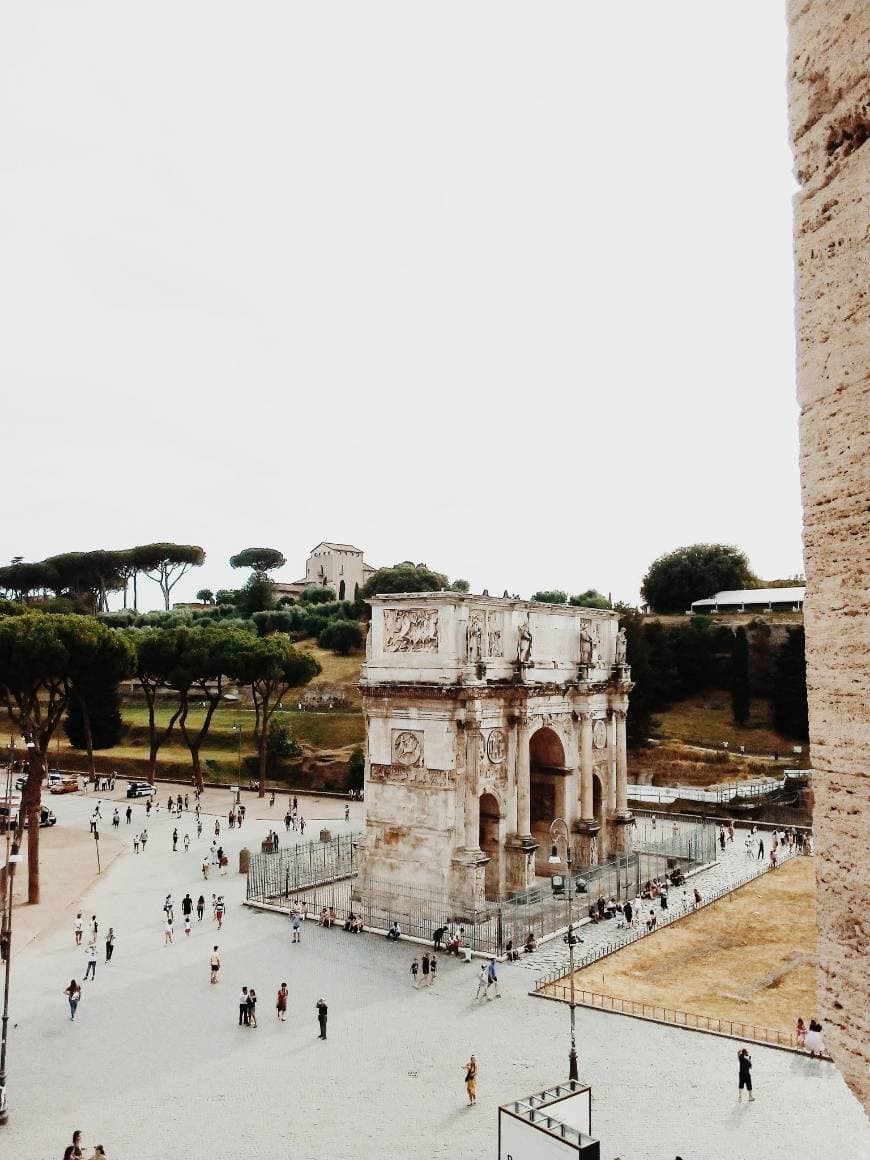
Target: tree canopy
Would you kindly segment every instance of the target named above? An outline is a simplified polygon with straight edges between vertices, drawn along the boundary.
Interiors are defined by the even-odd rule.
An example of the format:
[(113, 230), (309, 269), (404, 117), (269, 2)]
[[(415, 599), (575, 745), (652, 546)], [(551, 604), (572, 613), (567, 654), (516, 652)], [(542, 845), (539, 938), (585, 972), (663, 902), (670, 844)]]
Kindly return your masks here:
[(283, 567), (287, 562), (285, 556), (279, 550), (272, 548), (259, 548), (251, 547), (243, 550), (230, 558), (230, 566), (235, 569), (242, 568), (250, 568), (256, 573), (265, 573), (276, 568)]
[(752, 571), (746, 555), (734, 546), (719, 544), (694, 544), (679, 548), (656, 559), (650, 567), (642, 583), (642, 595), (652, 611), (662, 613), (687, 611), (693, 601), (711, 596), (719, 591), (758, 587), (759, 581)]
[(169, 611), (171, 591), (184, 575), (193, 567), (201, 566), (205, 559), (205, 552), (201, 547), (194, 545), (185, 545), (166, 542), (160, 542), (139, 546), (131, 550), (131, 554), (140, 571), (157, 583), (164, 598), (165, 609)]
[(379, 569), (371, 575), (363, 587), (360, 595), (365, 598), (375, 595), (408, 592), (419, 592), (444, 590), (448, 588), (448, 579), (445, 574), (433, 571), (424, 563), (415, 564), (409, 560), (391, 566)]
[(534, 601), (557, 605), (563, 605), (567, 603), (568, 599), (567, 592), (560, 590), (541, 590), (534, 593), (531, 598)]
[(611, 602), (606, 596), (594, 588), (590, 588), (579, 594), (573, 595), (569, 598), (569, 605), (602, 609), (611, 609)]

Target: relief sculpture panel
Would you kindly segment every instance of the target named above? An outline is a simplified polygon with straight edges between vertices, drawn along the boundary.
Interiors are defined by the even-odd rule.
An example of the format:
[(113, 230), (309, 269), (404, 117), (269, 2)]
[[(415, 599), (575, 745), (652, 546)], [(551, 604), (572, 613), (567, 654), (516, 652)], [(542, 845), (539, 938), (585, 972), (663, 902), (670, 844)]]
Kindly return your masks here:
[(436, 770), (418, 766), (388, 765), (371, 763), (369, 781), (376, 783), (405, 785), (414, 788), (453, 789), (456, 782), (456, 773), (452, 770)]
[(397, 653), (404, 652), (420, 653), (427, 652), (437, 652), (439, 640), (438, 609), (383, 609), (383, 648), (385, 652)]
[(414, 766), (423, 766), (423, 733), (419, 731), (401, 730), (392, 730), (392, 763), (407, 767)]

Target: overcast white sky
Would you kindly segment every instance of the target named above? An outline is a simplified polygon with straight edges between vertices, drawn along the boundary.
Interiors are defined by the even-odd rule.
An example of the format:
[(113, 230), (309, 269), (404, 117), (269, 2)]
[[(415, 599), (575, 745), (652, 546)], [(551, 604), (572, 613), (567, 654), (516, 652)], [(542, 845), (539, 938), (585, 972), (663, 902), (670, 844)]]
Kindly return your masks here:
[(174, 596), (238, 581), (226, 558), (246, 545), (278, 546), (289, 559), (282, 578), (299, 577), (309, 548), (322, 538), (358, 543), (375, 565), (413, 558), (494, 592), (594, 586), (632, 601), (652, 558), (683, 543), (712, 539), (739, 544), (764, 578), (802, 569), (792, 326), (791, 165), (786, 123), (784, 7), (779, 2), (493, 3), (260, 2), (86, 3), (21, 0), (6, 10), (0, 49), (0, 284), (4, 502), (0, 559), (168, 539), (202, 544), (208, 561)]

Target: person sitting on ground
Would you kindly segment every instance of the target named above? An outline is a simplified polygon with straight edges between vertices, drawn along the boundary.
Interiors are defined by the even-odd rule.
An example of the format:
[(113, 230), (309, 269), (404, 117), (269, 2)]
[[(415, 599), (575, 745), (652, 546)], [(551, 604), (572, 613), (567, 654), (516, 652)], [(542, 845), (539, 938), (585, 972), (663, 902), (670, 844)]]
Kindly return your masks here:
[(652, 897), (652, 889), (653, 889), (651, 880), (647, 880), (642, 890), (641, 898), (648, 899)]
[(386, 934), (387, 939), (398, 940), (401, 938), (401, 932), (400, 927), (397, 921), (394, 921)]
[(329, 913), (326, 907), (323, 907), (319, 914), (319, 925), (323, 927), (327, 927), (331, 926)]
[(808, 1031), (806, 1032), (804, 1044), (805, 1048), (809, 1053), (811, 1058), (815, 1058), (817, 1054), (820, 1059), (825, 1053), (825, 1047), (822, 1035), (822, 1024), (814, 1018), (810, 1022)]
[(454, 954), (458, 957), (460, 954), (460, 938), (457, 932), (448, 938), (446, 945), (446, 953), (450, 954)]
[(519, 958), (519, 952), (513, 948), (513, 940), (509, 939), (506, 944), (505, 948), (505, 952), (507, 960), (513, 962), (517, 961)]
[(524, 948), (526, 953), (531, 953), (537, 949), (537, 941), (533, 931), (530, 930), (525, 941), (525, 946)]

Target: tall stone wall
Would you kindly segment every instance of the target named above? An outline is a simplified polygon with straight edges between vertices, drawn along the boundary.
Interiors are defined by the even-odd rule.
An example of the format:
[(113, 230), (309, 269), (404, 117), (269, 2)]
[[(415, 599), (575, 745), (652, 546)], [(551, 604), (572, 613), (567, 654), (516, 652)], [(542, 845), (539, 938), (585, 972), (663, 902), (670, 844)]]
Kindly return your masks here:
[(820, 919), (819, 996), (828, 1045), (842, 1073), (867, 1108), (870, 1099), (870, 1021), (867, 1014), (870, 967), (870, 576), (870, 210), (870, 84), (870, 4), (865, 0), (789, 0), (789, 106), (796, 175), (801, 186), (794, 205), (797, 318), (798, 397), (800, 405), (801, 461), (807, 589), (805, 612), (812, 765), (816, 772), (817, 887)]

